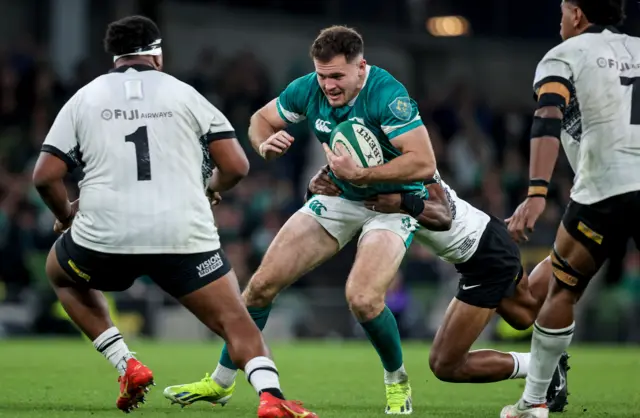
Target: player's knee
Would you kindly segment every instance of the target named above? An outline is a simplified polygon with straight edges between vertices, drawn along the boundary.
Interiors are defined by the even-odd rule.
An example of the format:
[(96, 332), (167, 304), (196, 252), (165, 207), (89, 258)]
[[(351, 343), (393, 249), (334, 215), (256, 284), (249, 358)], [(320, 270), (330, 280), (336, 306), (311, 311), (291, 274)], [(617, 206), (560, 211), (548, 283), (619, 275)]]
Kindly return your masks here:
[(265, 307), (271, 304), (282, 288), (277, 281), (268, 275), (265, 274), (259, 269), (252, 277), (243, 293), (243, 297), (247, 306), (252, 307)]
[(384, 295), (378, 295), (373, 292), (362, 291), (358, 292), (347, 292), (347, 301), (351, 311), (357, 319), (361, 322), (369, 321), (377, 317), (381, 313), (384, 308)]
[(518, 331), (524, 331), (530, 328), (533, 324), (536, 318), (536, 313), (531, 311), (527, 311), (519, 314), (520, 315), (515, 315), (508, 318), (508, 320), (505, 318), (508, 324), (513, 328)]
[(457, 379), (458, 362), (452, 362), (451, 359), (447, 359), (436, 350), (431, 350), (429, 358), (429, 365), (432, 372), (439, 380), (446, 382), (455, 382), (459, 379)]
[(575, 289), (567, 287), (564, 283), (557, 280), (554, 280), (551, 284), (549, 293), (547, 297), (548, 303), (566, 305), (575, 305), (579, 299), (582, 294), (582, 290)]

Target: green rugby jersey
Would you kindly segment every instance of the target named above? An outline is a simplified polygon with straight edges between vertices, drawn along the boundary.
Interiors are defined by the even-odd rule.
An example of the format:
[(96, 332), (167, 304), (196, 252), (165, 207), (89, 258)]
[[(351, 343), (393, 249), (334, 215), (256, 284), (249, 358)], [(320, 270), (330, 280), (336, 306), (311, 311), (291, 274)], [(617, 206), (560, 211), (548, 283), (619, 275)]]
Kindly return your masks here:
[[(320, 86), (315, 72), (299, 78), (290, 83), (277, 99), (277, 108), (282, 119), (291, 124), (306, 120), (320, 142), (329, 144), (332, 130), (341, 123), (348, 120), (355, 120), (370, 129), (378, 139), (382, 148), (384, 161), (386, 162), (402, 154), (389, 142), (395, 137), (423, 125), (416, 104), (409, 96), (405, 87), (384, 69), (374, 66), (368, 66), (365, 82), (358, 96), (342, 108), (331, 107)], [(404, 184), (372, 184), (365, 187), (356, 187), (348, 182), (337, 179), (331, 172), (332, 178), (343, 192), (342, 197), (351, 200), (362, 200), (377, 194), (403, 192), (414, 192), (426, 196), (426, 190), (422, 182)]]

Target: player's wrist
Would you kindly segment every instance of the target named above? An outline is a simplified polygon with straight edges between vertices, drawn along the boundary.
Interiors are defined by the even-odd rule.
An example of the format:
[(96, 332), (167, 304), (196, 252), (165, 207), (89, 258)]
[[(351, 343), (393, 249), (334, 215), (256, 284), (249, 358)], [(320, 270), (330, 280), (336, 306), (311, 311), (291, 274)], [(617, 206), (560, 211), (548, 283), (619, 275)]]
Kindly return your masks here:
[(534, 198), (538, 197), (546, 199), (548, 194), (549, 182), (543, 179), (532, 179), (529, 181), (529, 185), (527, 197), (530, 198)]
[(65, 213), (67, 213), (63, 216), (57, 219), (61, 224), (66, 226), (67, 225), (72, 221), (75, 216), (76, 212), (71, 204), (71, 202), (68, 202), (66, 208)]
[(425, 206), (424, 202), (422, 198), (412, 193), (402, 193), (400, 203), (400, 209), (404, 211), (408, 214), (415, 218), (422, 214)]
[(357, 167), (351, 179), (349, 179), (349, 182), (360, 185), (369, 183), (368, 174), (370, 171), (365, 168), (359, 167)]

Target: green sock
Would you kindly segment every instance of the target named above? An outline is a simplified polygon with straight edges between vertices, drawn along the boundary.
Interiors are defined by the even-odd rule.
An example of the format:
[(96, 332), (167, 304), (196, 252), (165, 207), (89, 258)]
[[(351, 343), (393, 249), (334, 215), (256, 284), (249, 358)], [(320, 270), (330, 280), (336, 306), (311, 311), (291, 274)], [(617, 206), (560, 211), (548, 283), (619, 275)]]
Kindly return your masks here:
[(403, 364), (403, 357), (399, 329), (395, 318), (389, 308), (385, 306), (380, 315), (371, 320), (361, 324), (367, 336), (376, 350), (386, 371), (391, 372), (397, 371)]
[[(248, 307), (248, 310), (252, 318), (260, 330), (262, 331), (266, 325), (268, 317), (271, 310), (272, 306), (271, 304), (266, 307)], [(233, 363), (229, 355), (226, 342), (222, 350), (219, 362), (224, 367), (234, 370), (239, 369)]]

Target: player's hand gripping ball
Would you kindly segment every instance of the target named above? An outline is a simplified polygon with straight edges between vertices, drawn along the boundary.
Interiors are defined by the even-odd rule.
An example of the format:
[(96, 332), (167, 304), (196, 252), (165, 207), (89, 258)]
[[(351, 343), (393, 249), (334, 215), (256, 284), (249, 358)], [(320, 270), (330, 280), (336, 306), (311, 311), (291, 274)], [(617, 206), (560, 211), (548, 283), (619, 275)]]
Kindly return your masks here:
[(364, 182), (362, 181), (363, 169), (380, 165), (384, 163), (382, 149), (378, 140), (371, 130), (362, 124), (355, 121), (350, 120), (340, 123), (332, 132), (329, 145), (323, 143), (323, 147), (331, 170), (337, 178), (347, 181), (358, 186), (364, 186)]

